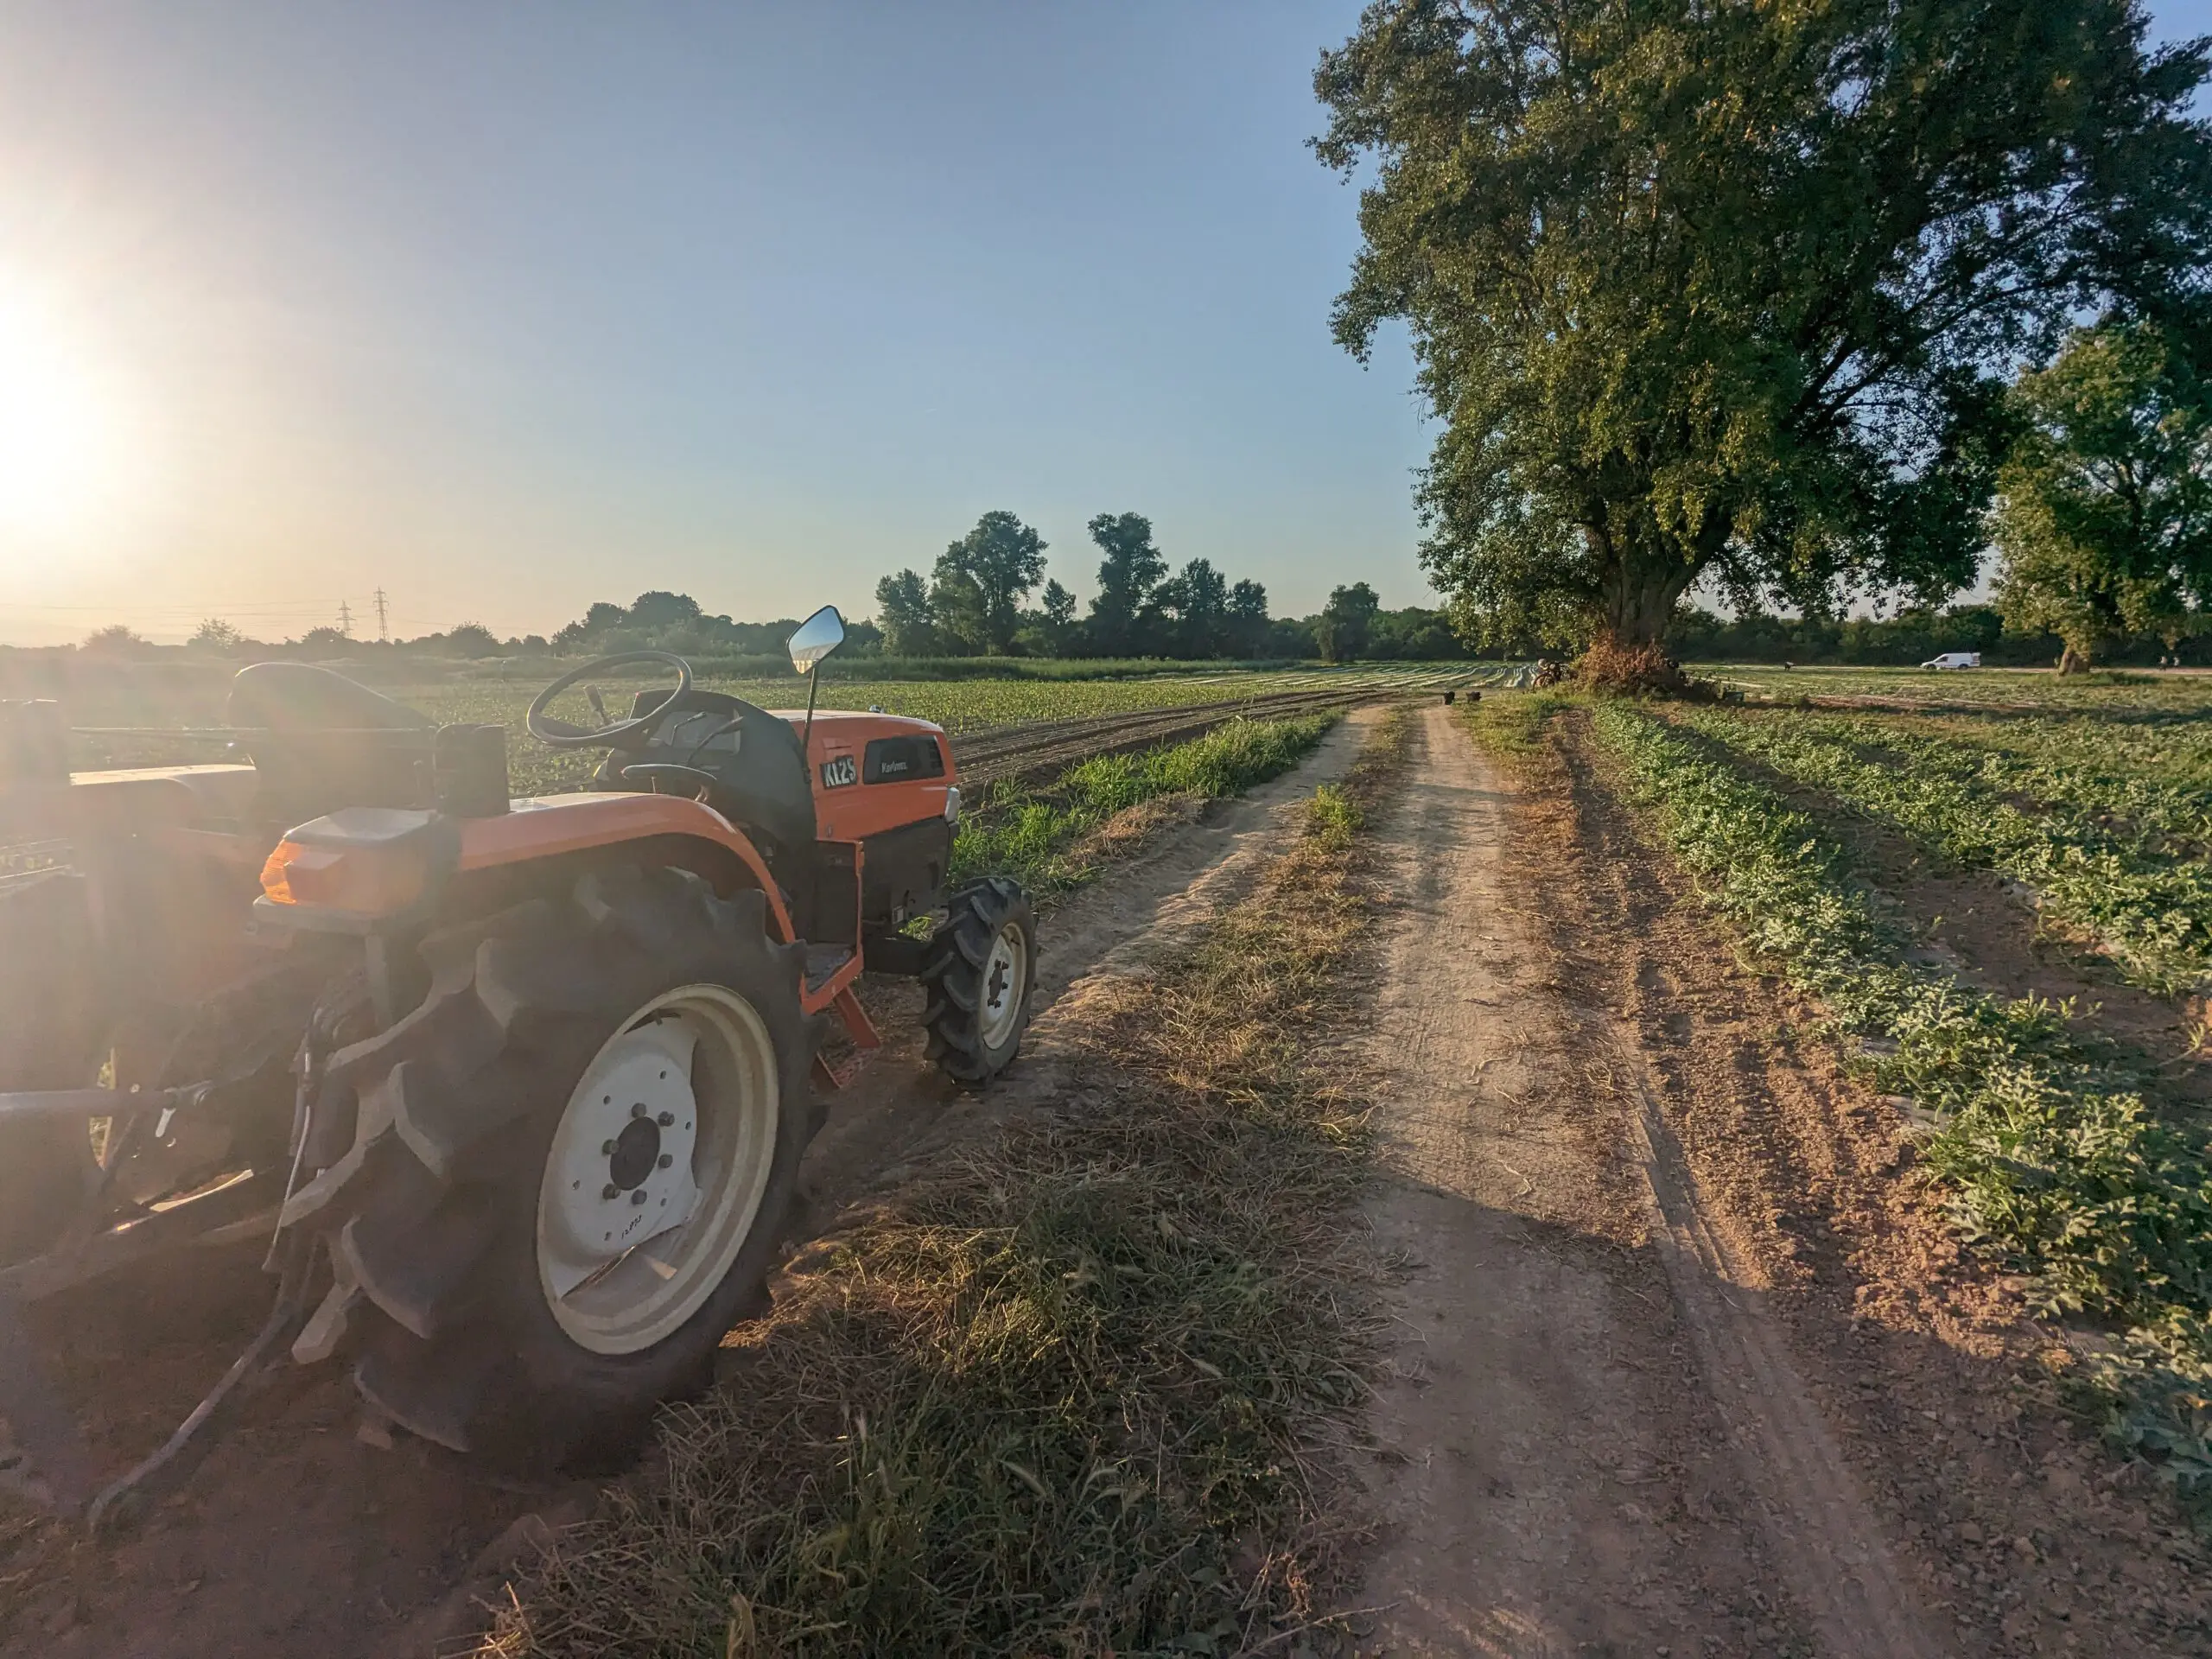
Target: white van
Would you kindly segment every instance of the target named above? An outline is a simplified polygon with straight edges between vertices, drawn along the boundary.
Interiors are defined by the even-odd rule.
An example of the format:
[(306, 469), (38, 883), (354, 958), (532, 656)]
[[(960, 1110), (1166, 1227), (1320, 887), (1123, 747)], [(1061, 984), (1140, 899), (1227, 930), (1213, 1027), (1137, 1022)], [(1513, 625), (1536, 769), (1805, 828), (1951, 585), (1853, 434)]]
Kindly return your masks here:
[(1980, 668), (1980, 658), (1978, 652), (1945, 652), (1921, 664), (1924, 670), (1951, 670)]

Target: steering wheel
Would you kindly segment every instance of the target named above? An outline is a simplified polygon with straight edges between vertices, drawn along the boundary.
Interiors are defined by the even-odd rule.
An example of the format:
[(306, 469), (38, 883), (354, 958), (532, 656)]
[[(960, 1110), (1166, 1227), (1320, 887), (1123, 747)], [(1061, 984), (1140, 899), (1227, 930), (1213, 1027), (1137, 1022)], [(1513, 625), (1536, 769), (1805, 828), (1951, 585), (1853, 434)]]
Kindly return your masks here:
[[(615, 746), (622, 739), (650, 724), (672, 702), (692, 690), (692, 672), (688, 661), (674, 653), (643, 649), (593, 660), (560, 677), (538, 695), (524, 715), (529, 734), (553, 748), (568, 749)], [(647, 662), (656, 663), (673, 669), (677, 683), (671, 696), (646, 713), (592, 730), (548, 715), (545, 711), (554, 698), (578, 683), (601, 672)]]

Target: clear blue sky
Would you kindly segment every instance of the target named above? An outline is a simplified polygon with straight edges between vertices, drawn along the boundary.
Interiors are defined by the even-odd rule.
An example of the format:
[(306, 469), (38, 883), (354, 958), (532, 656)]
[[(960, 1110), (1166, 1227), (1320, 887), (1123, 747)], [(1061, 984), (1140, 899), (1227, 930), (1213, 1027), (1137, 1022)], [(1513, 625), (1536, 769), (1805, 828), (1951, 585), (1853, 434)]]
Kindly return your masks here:
[[(281, 638), (388, 594), (397, 633), (479, 619), (505, 633), (549, 630), (596, 600), (673, 587), (742, 619), (793, 613), (824, 599), (864, 613), (880, 573), (929, 561), (987, 508), (1011, 508), (1044, 531), (1053, 575), (1087, 595), (1096, 560), (1082, 525), (1099, 510), (1148, 513), (1167, 552), (1265, 581), (1279, 613), (1311, 611), (1335, 582), (1367, 578), (1393, 606), (1428, 598), (1414, 562), (1409, 475), (1427, 449), (1400, 338), (1363, 371), (1329, 341), (1325, 315), (1356, 245), (1355, 194), (1312, 161), (1313, 61), (1355, 26), (1357, 0), (650, 4), (0, 0), (0, 641), (67, 640), (112, 620), (173, 639), (207, 613)], [(2212, 29), (2212, 0), (2154, 6), (2166, 33)]]
[(1008, 507), (1043, 531), (1053, 574), (1087, 596), (1096, 557), (1082, 526), (1097, 511), (1147, 512), (1166, 551), (1264, 581), (1280, 613), (1315, 609), (1333, 583), (1365, 577), (1394, 605), (1422, 601), (1408, 480), (1427, 448), (1400, 341), (1363, 371), (1329, 340), (1326, 313), (1356, 245), (1355, 194), (1312, 160), (1313, 62), (1356, 23), (1354, 0), (1170, 0), (1170, 3), (667, 4), (0, 3), (0, 364), (26, 365), (0, 392), (0, 437), (29, 458), (0, 483), (0, 640), (67, 639), (113, 619), (174, 639), (208, 613), (279, 638), (389, 591), (395, 632), (480, 619), (503, 632), (549, 630), (597, 599), (671, 586), (743, 619), (789, 614), (825, 599), (865, 613), (880, 573), (928, 563), (985, 509)]

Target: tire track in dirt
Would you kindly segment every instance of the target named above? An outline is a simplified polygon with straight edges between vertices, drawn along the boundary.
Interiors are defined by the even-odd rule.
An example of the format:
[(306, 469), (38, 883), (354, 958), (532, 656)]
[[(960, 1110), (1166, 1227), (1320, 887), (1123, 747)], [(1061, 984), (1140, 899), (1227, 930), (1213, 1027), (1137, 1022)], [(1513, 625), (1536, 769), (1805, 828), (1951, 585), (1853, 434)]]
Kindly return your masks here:
[(1399, 914), (1379, 967), (1372, 1058), (1389, 1077), (1377, 1122), (1395, 1174), (1371, 1209), (1379, 1243), (1409, 1263), (1398, 1310), (1405, 1335), (1375, 1411), (1372, 1488), (1385, 1533), (1370, 1567), (1367, 1600), (1383, 1605), (1376, 1651), (1521, 1655), (1694, 1652), (1938, 1653), (1786, 1350), (1737, 1272), (1611, 1010), (1576, 1001), (1504, 857), (1507, 797), (1448, 712), (1431, 708), (1400, 810), (1382, 827)]

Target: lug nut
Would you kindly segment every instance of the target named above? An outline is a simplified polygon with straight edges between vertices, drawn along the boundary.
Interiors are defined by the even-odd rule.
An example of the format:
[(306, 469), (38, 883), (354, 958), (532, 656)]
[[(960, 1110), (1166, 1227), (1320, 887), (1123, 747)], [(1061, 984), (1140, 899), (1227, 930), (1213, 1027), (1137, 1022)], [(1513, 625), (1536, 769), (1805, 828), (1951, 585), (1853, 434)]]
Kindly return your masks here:
[(633, 1205), (643, 1205), (647, 1200), (647, 1192), (642, 1185), (631, 1192), (631, 1201)]
[(631, 1109), (631, 1114), (633, 1118), (645, 1118), (649, 1114), (649, 1109), (642, 1103), (635, 1103)]
[(672, 1166), (672, 1154), (661, 1154), (658, 1160), (658, 1167), (666, 1169)]
[(616, 1153), (616, 1142), (610, 1138), (603, 1142), (601, 1151), (603, 1156), (612, 1157)]
[(603, 1199), (613, 1200), (620, 1195), (622, 1189), (616, 1184), (610, 1182), (602, 1188)]
[(676, 1120), (672, 1111), (664, 1110), (658, 1115), (657, 1122), (661, 1128), (671, 1127)]

